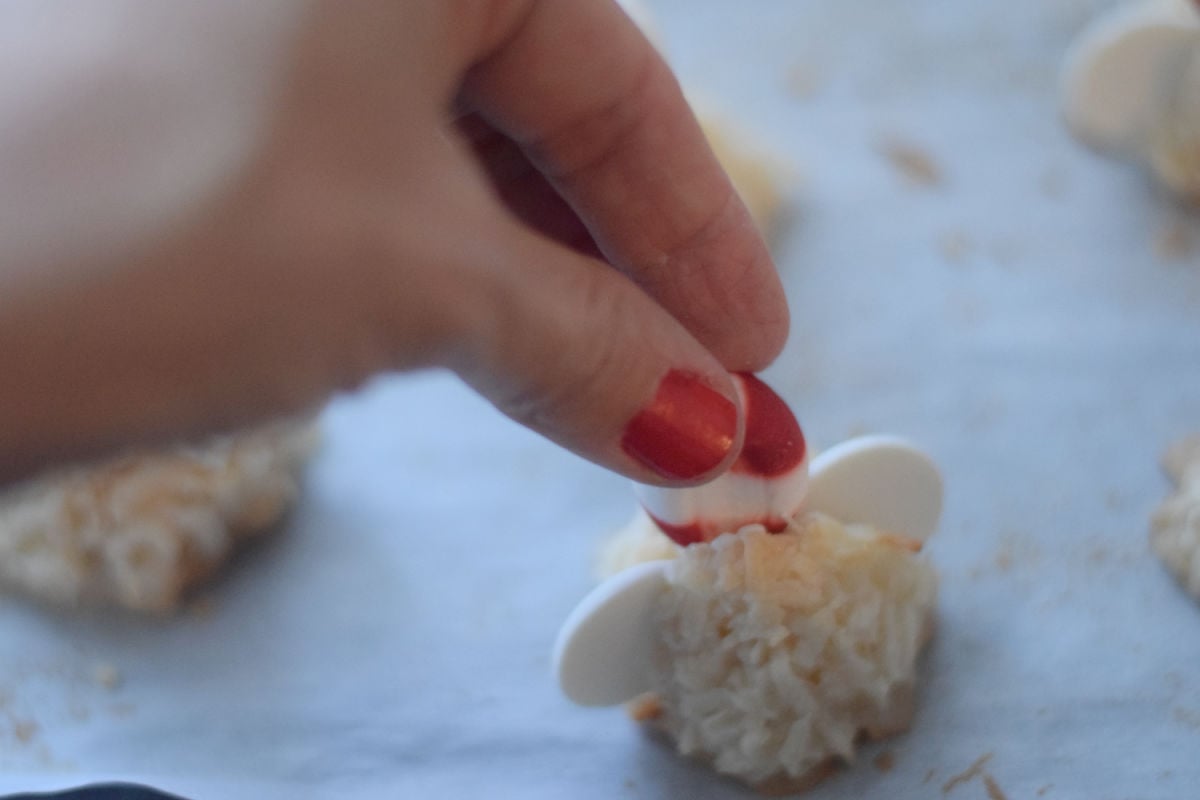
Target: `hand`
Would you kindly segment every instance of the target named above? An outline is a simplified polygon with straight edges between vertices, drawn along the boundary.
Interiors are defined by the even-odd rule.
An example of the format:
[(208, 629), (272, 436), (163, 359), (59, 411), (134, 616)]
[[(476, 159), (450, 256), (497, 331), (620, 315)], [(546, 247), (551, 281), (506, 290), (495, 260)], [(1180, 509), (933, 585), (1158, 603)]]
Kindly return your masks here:
[[(75, 255), (44, 268), (0, 270), (0, 475), (12, 478), (58, 459), (85, 457), (133, 442), (210, 432), (313, 406), (382, 371), (447, 366), (515, 419), (591, 460), (642, 481), (679, 486), (711, 477), (734, 459), (741, 435), (739, 402), (728, 372), (763, 369), (781, 349), (787, 333), (787, 308), (765, 246), (708, 147), (667, 66), (611, 0), (329, 0), (306, 6), (284, 3), (273, 11), (280, 23), (228, 38), (198, 28), (190, 45), (279, 53), (271, 68), (251, 76), (265, 85), (259, 134), (213, 187), (159, 224), (139, 227), (119, 248)], [(225, 57), (190, 58), (182, 78), (201, 102), (237, 85), (226, 77), (202, 81), (195, 76)], [(108, 81), (99, 91), (137, 91)]]

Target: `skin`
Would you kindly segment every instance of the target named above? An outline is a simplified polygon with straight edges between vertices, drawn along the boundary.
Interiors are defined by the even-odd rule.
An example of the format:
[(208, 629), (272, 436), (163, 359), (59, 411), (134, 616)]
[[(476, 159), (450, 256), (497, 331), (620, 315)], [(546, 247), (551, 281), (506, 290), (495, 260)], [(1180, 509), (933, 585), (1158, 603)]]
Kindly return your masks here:
[(767, 249), (706, 143), (668, 68), (632, 23), (608, 0), (334, 0), (310, 4), (284, 48), (263, 134), (229, 180), (167, 225), (150, 228), (117, 254), (79, 255), (44, 269), (0, 269), (0, 481), (17, 479), (64, 460), (98, 456), (120, 447), (197, 436), (312, 408), (382, 372), (448, 367), (513, 418), (588, 459), (638, 480), (665, 485), (700, 482), (725, 469), (737, 449), (712, 473), (684, 482), (663, 480), (620, 449), (620, 434), (670, 369), (686, 370), (737, 402), (728, 371), (756, 371), (771, 363), (787, 339), (788, 311)]

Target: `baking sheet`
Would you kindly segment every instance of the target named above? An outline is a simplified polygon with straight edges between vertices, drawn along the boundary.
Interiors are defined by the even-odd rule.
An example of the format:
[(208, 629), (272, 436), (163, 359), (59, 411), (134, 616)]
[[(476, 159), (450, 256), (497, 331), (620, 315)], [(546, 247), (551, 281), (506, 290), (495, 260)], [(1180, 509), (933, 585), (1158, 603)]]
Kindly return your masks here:
[[(767, 376), (794, 405), (817, 445), (865, 431), (904, 433), (927, 446), (946, 470), (948, 491), (945, 521), (928, 550), (943, 576), (939, 631), (927, 660), (919, 713), (911, 733), (865, 750), (858, 764), (818, 787), (809, 797), (932, 798), (1169, 798), (1194, 796), (1200, 770), (1200, 607), (1176, 588), (1146, 547), (1147, 515), (1167, 489), (1155, 460), (1168, 441), (1200, 426), (1200, 249), (1200, 228), (1132, 171), (1100, 160), (1074, 146), (1058, 123), (1054, 97), (1058, 58), (1070, 37), (1105, 1), (1035, 0), (1001, 3), (660, 0), (652, 3), (668, 50), (686, 84), (803, 168), (790, 223), (775, 247), (795, 314), (791, 344)], [(576, 709), (556, 694), (547, 659), (557, 626), (590, 585), (593, 548), (633, 510), (627, 484), (515, 427), (448, 376), (432, 373), (382, 381), (331, 406), (303, 501), (281, 535), (253, 551), (181, 619), (157, 621), (57, 614), (5, 600), (0, 609), (0, 792), (61, 786), (108, 778), (141, 780), (197, 798), (423, 797), (724, 798), (753, 796), (641, 736), (620, 712)], [(941, 177), (933, 186), (914, 181), (883, 154), (897, 142), (927, 154)], [(954, 779), (985, 756), (984, 775)]]

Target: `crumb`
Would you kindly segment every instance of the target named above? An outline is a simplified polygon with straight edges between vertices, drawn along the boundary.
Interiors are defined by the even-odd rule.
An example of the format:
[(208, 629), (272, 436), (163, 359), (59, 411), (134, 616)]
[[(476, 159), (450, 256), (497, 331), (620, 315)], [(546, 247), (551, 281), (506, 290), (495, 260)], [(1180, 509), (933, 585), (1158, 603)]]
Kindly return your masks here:
[(1196, 731), (1200, 731), (1200, 712), (1194, 710), (1181, 707), (1175, 707), (1172, 711), (1172, 715), (1174, 720)]
[(1123, 508), (1125, 501), (1123, 494), (1117, 489), (1110, 489), (1105, 492), (1104, 500), (1106, 508), (1111, 511), (1118, 511)]
[(38, 733), (39, 727), (37, 723), (31, 720), (23, 719), (17, 719), (12, 721), (12, 732), (15, 739), (22, 745), (27, 745), (31, 743)]
[(984, 772), (982, 776), (986, 791), (990, 800), (1008, 800), (1006, 795), (999, 786), (991, 774)]
[(881, 772), (890, 772), (895, 766), (896, 759), (894, 753), (888, 749), (878, 754), (873, 761), (875, 768)]
[(881, 152), (894, 169), (914, 184), (931, 187), (941, 184), (943, 180), (942, 170), (934, 159), (923, 149), (915, 145), (897, 140), (890, 140), (881, 145)]
[(1040, 562), (1041, 552), (1033, 537), (1018, 530), (1010, 530), (1002, 533), (999, 546), (992, 559), (992, 565), (999, 572), (1004, 573), (1017, 568), (1028, 568), (1036, 566)]
[(1169, 671), (1164, 675), (1164, 679), (1168, 687), (1174, 691), (1177, 691), (1182, 688), (1183, 680), (1180, 674), (1175, 671)]
[(944, 260), (950, 264), (961, 265), (967, 260), (971, 253), (972, 243), (969, 237), (961, 231), (947, 231), (940, 236), (938, 242), (938, 248)]
[(1175, 217), (1159, 227), (1155, 234), (1154, 243), (1154, 254), (1161, 261), (1181, 261), (1191, 254), (1194, 245), (1190, 229), (1184, 220)]
[(1173, 776), (1173, 771), (1169, 769), (1160, 771), (1158, 775), (1158, 780), (1163, 781), (1169, 779)]
[(89, 708), (83, 704), (77, 703), (73, 703), (69, 708), (69, 714), (74, 721), (82, 723), (86, 722), (90, 719), (91, 715)]
[(120, 671), (112, 665), (107, 663), (102, 663), (95, 666), (93, 673), (93, 679), (95, 684), (108, 691), (114, 691), (119, 688), (123, 681), (123, 677)]
[(637, 787), (637, 783), (631, 778), (626, 778), (623, 783), (624, 788), (628, 791), (632, 792), (636, 791)]
[(1054, 787), (1054, 783), (1050, 783), (1042, 786), (1036, 790), (1036, 796), (1041, 797)]
[(627, 708), (630, 716), (635, 722), (647, 722), (659, 718), (663, 712), (662, 706), (657, 696), (652, 693), (646, 693), (630, 702)]
[(1109, 559), (1110, 553), (1103, 545), (1095, 545), (1089, 549), (1085, 557), (1088, 564), (1095, 566), (1100, 566), (1106, 563)]
[(799, 100), (807, 100), (813, 97), (818, 91), (820, 87), (820, 77), (817, 70), (810, 64), (796, 64), (786, 73), (785, 84), (787, 92), (792, 98)]
[(930, 768), (927, 772), (922, 782), (923, 785), (927, 785), (933, 780), (936, 775), (937, 771), (935, 768)]
[(953, 776), (943, 785), (942, 790), (943, 794), (948, 794), (958, 786), (972, 780), (981, 774), (985, 765), (991, 760), (994, 754), (991, 751), (980, 756), (972, 765), (962, 772)]

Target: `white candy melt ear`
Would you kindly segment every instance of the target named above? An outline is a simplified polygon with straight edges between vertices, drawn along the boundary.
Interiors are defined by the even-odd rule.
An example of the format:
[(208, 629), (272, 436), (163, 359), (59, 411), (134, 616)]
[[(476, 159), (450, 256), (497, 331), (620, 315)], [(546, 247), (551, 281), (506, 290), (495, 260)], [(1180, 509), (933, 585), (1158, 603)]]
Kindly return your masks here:
[(563, 692), (573, 702), (586, 706), (616, 705), (629, 700), (649, 689), (655, 636), (653, 625), (653, 603), (666, 586), (665, 572), (666, 560), (635, 565), (598, 585), (571, 613), (558, 634), (553, 656), (553, 667)]
[(744, 443), (738, 458), (725, 474), (702, 486), (680, 489), (635, 485), (635, 490), (642, 505), (663, 531), (681, 546), (710, 540), (723, 533), (735, 531), (746, 525), (758, 523), (774, 531), (782, 530), (803, 505), (808, 481), (807, 447), (800, 426), (784, 401), (760, 379), (748, 374), (735, 375), (746, 419)]
[(831, 516), (845, 523), (861, 523), (923, 542), (935, 532), (941, 515), (943, 488), (940, 472), (930, 457), (903, 439), (889, 436), (866, 436), (847, 441), (818, 455), (812, 462), (807, 508)]
[[(592, 706), (620, 704), (652, 689), (652, 666), (658, 634), (653, 626), (655, 601), (667, 588), (666, 571), (671, 561), (653, 561), (632, 567), (599, 584), (571, 613), (559, 633), (554, 652), (553, 666), (564, 694), (578, 704)], [(942, 480), (931, 458), (903, 440), (885, 436), (871, 436), (848, 441), (819, 455), (812, 462), (807, 508), (847, 522), (865, 524), (922, 541), (936, 529), (942, 503)]]
[(1071, 130), (1084, 142), (1099, 149), (1138, 155), (1148, 144), (1173, 100), (1174, 78), (1185, 66), (1194, 49), (1200, 46), (1200, 13), (1186, 0), (1145, 0), (1100, 18), (1081, 34), (1068, 52), (1062, 78), (1063, 113)]

